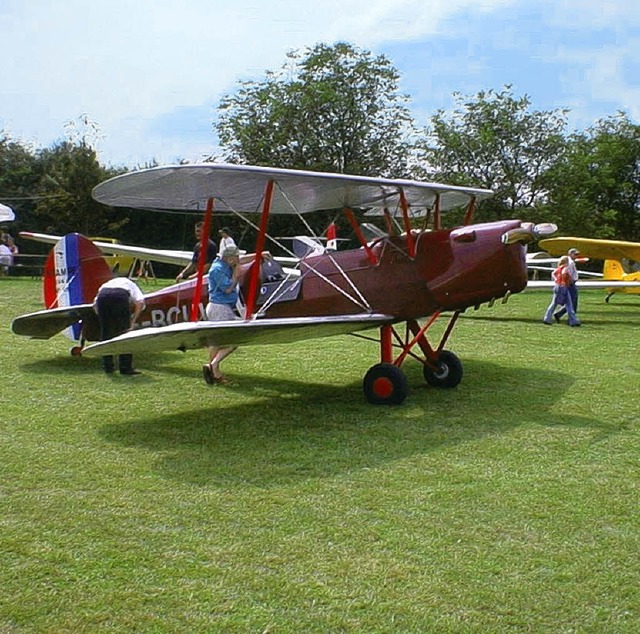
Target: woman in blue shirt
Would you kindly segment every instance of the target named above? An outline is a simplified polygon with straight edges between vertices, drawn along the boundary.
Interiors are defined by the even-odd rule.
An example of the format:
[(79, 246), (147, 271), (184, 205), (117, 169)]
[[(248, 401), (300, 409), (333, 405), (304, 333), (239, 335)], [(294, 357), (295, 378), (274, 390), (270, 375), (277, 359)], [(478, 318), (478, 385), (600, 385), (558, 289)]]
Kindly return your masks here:
[[(238, 281), (240, 258), (240, 253), (238, 247), (227, 247), (223, 252), (221, 257), (217, 258), (212, 264), (208, 274), (209, 302), (206, 309), (206, 316), (209, 321), (227, 321), (239, 319), (234, 310), (238, 299)], [(209, 362), (203, 365), (202, 371), (204, 379), (207, 384), (229, 384), (230, 380), (222, 376), (219, 366), (222, 360), (234, 351), (237, 346), (228, 347), (209, 347)]]

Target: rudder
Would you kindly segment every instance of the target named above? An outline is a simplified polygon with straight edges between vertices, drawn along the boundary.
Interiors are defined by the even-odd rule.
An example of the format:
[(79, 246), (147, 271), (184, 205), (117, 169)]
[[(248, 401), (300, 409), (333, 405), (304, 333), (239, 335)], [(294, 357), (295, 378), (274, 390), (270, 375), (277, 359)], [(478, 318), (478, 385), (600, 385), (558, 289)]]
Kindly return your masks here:
[[(66, 235), (56, 243), (45, 261), (43, 281), (43, 292), (44, 304), (47, 309), (91, 303), (101, 285), (113, 277), (110, 269), (100, 250), (87, 238), (77, 233), (72, 233)], [(80, 332), (80, 324), (76, 324), (70, 328), (74, 331), (67, 333), (70, 338), (78, 340)]]
[(605, 260), (603, 270), (603, 280), (621, 280), (625, 272), (620, 262), (616, 260)]

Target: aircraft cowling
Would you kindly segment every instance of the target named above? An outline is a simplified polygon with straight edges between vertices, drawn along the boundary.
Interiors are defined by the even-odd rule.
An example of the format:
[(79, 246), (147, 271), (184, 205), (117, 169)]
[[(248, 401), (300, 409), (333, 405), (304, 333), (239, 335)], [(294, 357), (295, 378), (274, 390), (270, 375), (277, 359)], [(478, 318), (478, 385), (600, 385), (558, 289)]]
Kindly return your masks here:
[(466, 226), (447, 231), (424, 234), (427, 239), (418, 242), (417, 260), (422, 276), (439, 307), (444, 310), (457, 310), (476, 305), (522, 291), (527, 286), (527, 275), (525, 247), (519, 241), (509, 244), (503, 242), (503, 236), (510, 231), (519, 230), (523, 223), (517, 220), (504, 221)]

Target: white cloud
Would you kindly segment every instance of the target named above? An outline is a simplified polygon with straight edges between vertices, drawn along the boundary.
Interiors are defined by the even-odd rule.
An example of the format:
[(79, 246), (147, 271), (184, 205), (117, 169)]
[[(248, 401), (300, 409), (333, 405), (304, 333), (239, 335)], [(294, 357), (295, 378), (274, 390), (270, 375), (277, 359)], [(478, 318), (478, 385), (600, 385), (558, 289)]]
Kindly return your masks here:
[[(506, 13), (517, 21), (518, 11), (531, 6), (527, 0), (323, 0), (299, 2), (295, 0), (188, 0), (67, 0), (58, 3), (47, 0), (0, 0), (0, 33), (6, 53), (0, 68), (3, 101), (0, 107), (0, 126), (24, 141), (34, 139), (44, 146), (63, 136), (63, 123), (85, 113), (100, 125), (105, 138), (101, 146), (103, 160), (133, 165), (155, 157), (162, 161), (198, 157), (212, 150), (211, 111), (223, 93), (233, 90), (239, 78), (257, 78), (283, 64), (287, 51), (343, 39), (376, 51), (383, 44), (423, 41), (433, 37), (466, 37), (469, 44), (438, 59), (425, 59), (422, 73), (428, 86), (431, 68), (445, 69), (448, 63), (464, 67), (477, 78), (490, 71), (483, 50), (540, 46), (540, 34), (525, 37), (526, 23), (510, 30), (503, 23), (501, 32), (477, 32), (478, 18), (486, 27)], [(632, 2), (581, 0), (579, 11), (574, 2), (542, 0), (534, 6), (546, 16), (552, 37), (560, 38), (562, 32), (591, 32), (594, 23), (617, 34), (617, 44), (609, 49), (586, 45), (549, 46), (549, 60), (564, 64), (577, 63), (581, 79), (567, 76), (575, 95), (584, 94), (584, 81), (591, 86), (584, 99), (597, 99), (601, 91), (615, 92), (620, 103), (638, 102), (637, 85), (613, 62), (638, 53), (627, 28), (639, 21)], [(449, 90), (467, 92), (465, 85), (452, 85)], [(390, 60), (402, 70), (403, 60)], [(176, 127), (172, 134), (167, 131), (168, 124)], [(580, 56), (569, 60), (577, 49)]]

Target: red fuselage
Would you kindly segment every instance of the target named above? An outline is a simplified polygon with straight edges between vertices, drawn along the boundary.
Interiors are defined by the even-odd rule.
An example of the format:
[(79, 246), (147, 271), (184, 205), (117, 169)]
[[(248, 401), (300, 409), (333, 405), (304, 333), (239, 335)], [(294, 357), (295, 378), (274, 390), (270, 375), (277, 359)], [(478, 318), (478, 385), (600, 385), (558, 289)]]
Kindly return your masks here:
[[(501, 240), (503, 233), (520, 226), (520, 221), (510, 220), (452, 229), (414, 233), (415, 257), (410, 258), (406, 236), (379, 239), (371, 247), (376, 263), (372, 264), (364, 248), (343, 251), (309, 258), (301, 262), (300, 288), (296, 298), (275, 302), (266, 309), (265, 317), (300, 317), (351, 314), (370, 311), (394, 316), (401, 320), (421, 318), (438, 311), (458, 310), (522, 291), (527, 283), (525, 247), (520, 244), (504, 245)], [(147, 296), (147, 307), (140, 319), (142, 326), (160, 326), (188, 320), (195, 284), (191, 281), (163, 289)], [(246, 295), (251, 263), (242, 267), (241, 286)], [(203, 290), (203, 304), (207, 295), (205, 286)], [(205, 312), (201, 305), (201, 318)]]

